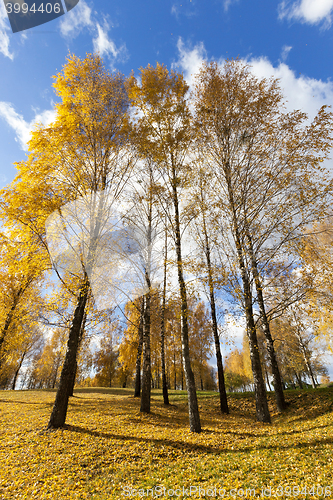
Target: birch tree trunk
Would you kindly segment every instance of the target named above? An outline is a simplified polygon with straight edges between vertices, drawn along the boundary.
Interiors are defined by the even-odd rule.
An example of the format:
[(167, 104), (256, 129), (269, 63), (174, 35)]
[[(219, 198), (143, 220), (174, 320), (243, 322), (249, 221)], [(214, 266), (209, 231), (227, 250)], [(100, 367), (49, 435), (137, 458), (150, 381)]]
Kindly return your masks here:
[(207, 264), (208, 278), (209, 292), (211, 313), (215, 348), (215, 352), (217, 361), (218, 381), (219, 394), (220, 398), (220, 409), (222, 413), (227, 413), (228, 415), (229, 411), (225, 386), (224, 374), (221, 350), (220, 346), (220, 342), (218, 330), (215, 301), (214, 285), (212, 276), (212, 272), (210, 248), (206, 225), (205, 216), (202, 212), (203, 222), (203, 226), (205, 241), (205, 252)]
[(232, 217), (233, 230), (239, 267), (243, 286), (243, 292), (245, 311), (247, 330), (247, 335), (249, 342), (251, 365), (253, 374), (256, 404), (256, 412), (257, 420), (263, 422), (271, 422), (267, 399), (265, 384), (262, 372), (258, 341), (253, 314), (252, 297), (251, 287), (248, 274), (246, 268), (243, 252), (243, 248), (236, 211), (236, 207), (231, 182), (229, 163), (225, 161), (224, 170), (228, 193), (230, 209)]
[(138, 329), (138, 346), (136, 360), (136, 365), (135, 386), (134, 397), (140, 397), (141, 387), (141, 361), (143, 345), (143, 332), (144, 310), (144, 297), (141, 297), (141, 304), (140, 317)]
[(89, 282), (86, 276), (81, 286), (73, 319), (69, 334), (67, 346), (67, 350), (60, 378), (60, 380), (52, 413), (48, 424), (47, 429), (55, 429), (63, 426), (65, 423), (70, 393), (71, 385), (73, 379), (79, 344), (80, 334), (89, 292)]
[(287, 408), (284, 396), (280, 372), (274, 347), (274, 342), (270, 330), (269, 322), (266, 313), (264, 300), (262, 290), (262, 285), (259, 273), (256, 259), (254, 254), (252, 240), (251, 236), (248, 230), (246, 230), (246, 235), (248, 243), (248, 249), (252, 266), (252, 273), (254, 278), (256, 289), (258, 302), (261, 318), (263, 331), (266, 339), (266, 346), (270, 362), (273, 378), (273, 383), (278, 411), (282, 412)]
[(164, 404), (169, 405), (168, 391), (167, 382), (165, 360), (165, 320), (166, 298), (167, 274), (167, 232), (165, 228), (165, 245), (164, 268), (163, 293), (162, 299), (161, 318), (161, 359), (162, 381), (162, 387)]
[(142, 383), (141, 402), (140, 411), (146, 413), (150, 412), (151, 383), (151, 363), (150, 340), (150, 295), (149, 293), (145, 295), (144, 319), (143, 324), (143, 366)]
[(179, 214), (179, 204), (176, 184), (177, 182), (176, 174), (173, 167), (172, 175), (174, 215), (174, 220), (175, 242), (177, 261), (178, 281), (180, 290), (181, 302), (181, 330), (182, 350), (183, 362), (188, 399), (190, 430), (197, 433), (201, 433), (201, 427), (194, 376), (193, 371), (191, 366), (189, 344), (188, 327), (188, 312), (186, 288), (183, 273), (183, 267), (181, 245), (180, 225)]
[(23, 363), (24, 359), (26, 355), (26, 351), (24, 351), (21, 357), (18, 367), (15, 372), (14, 378), (12, 384), (12, 390), (15, 390), (16, 383), (18, 376), (20, 370)]

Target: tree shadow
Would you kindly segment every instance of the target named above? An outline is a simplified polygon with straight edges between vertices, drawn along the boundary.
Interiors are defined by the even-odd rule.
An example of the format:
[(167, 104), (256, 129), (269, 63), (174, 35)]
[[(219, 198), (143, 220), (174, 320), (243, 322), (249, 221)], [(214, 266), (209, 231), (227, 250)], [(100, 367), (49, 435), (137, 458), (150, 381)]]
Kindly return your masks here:
[(41, 407), (46, 407), (53, 406), (54, 403), (52, 402), (34, 402), (28, 401), (30, 402), (25, 401), (15, 400), (6, 400), (0, 399), (0, 403), (8, 403), (12, 405), (18, 403), (18, 404), (31, 405), (38, 405)]
[[(235, 454), (237, 453), (270, 450), (282, 451), (295, 448), (300, 449), (306, 449), (311, 448), (314, 446), (332, 444), (333, 442), (333, 437), (313, 440), (301, 443), (291, 444), (286, 443), (270, 445), (246, 446), (241, 446), (237, 443), (237, 449), (232, 449), (222, 446), (209, 446), (198, 443), (190, 443), (182, 441), (175, 441), (171, 439), (161, 438), (148, 438), (133, 436), (129, 436), (105, 432), (95, 431), (78, 426), (65, 424), (62, 429), (99, 438), (104, 438), (112, 440), (120, 440), (126, 442), (154, 443), (158, 446), (164, 447), (167, 446), (176, 450), (180, 450), (185, 452), (192, 451), (199, 451), (203, 453), (214, 455), (219, 455), (221, 452)], [(203, 434), (208, 433), (213, 433), (213, 431), (203, 429)]]

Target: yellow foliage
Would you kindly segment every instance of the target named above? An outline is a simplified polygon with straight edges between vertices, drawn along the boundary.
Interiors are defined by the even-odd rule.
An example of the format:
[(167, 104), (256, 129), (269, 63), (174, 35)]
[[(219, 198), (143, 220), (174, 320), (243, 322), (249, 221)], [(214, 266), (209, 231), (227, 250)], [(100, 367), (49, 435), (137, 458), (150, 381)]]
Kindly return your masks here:
[[(40, 432), (47, 422), (54, 393), (46, 391), (30, 391), (0, 392), (0, 408), (2, 417), (0, 423), (1, 442), (0, 451), (0, 498), (40, 499), (119, 500), (124, 497), (125, 488), (143, 489), (163, 487), (167, 490), (192, 487), (192, 499), (204, 498), (193, 488), (223, 488), (229, 492), (234, 488), (255, 488), (257, 498), (261, 497), (262, 488), (299, 487), (315, 488), (315, 494), (301, 497), (321, 500), (319, 485), (324, 488), (332, 485), (332, 474), (333, 388), (307, 392), (293, 391), (285, 395), (291, 406), (286, 414), (280, 415), (274, 411), (273, 395), (268, 396), (272, 416), (272, 425), (255, 422), (254, 397), (239, 395), (227, 397), (231, 415), (220, 415), (218, 395), (198, 393), (203, 431), (200, 435), (188, 431), (187, 399), (184, 393), (175, 390), (170, 393), (171, 407), (164, 407), (161, 391), (152, 390), (152, 413), (148, 416), (139, 412), (140, 402), (132, 397), (130, 390), (97, 388), (76, 390), (69, 404), (68, 423), (65, 428), (50, 432)], [(289, 498), (288, 494), (279, 497), (272, 494), (272, 498)]]

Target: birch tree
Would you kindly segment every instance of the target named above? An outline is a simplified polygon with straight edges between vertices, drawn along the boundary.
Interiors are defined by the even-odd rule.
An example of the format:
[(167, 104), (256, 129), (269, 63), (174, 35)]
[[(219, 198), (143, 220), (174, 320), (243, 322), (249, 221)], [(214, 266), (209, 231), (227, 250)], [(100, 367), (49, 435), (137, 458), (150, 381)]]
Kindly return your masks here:
[(193, 136), (189, 111), (186, 99), (188, 87), (181, 75), (174, 72), (169, 72), (164, 66), (157, 64), (156, 68), (149, 66), (140, 72), (141, 83), (132, 77), (129, 93), (133, 105), (140, 114), (137, 120), (144, 132), (141, 141), (141, 151), (142, 157), (149, 155), (153, 160), (156, 167), (163, 178), (163, 186), (167, 191), (167, 196), (172, 201), (173, 213), (169, 217), (169, 222), (172, 229), (177, 261), (177, 268), (178, 280), (181, 298), (181, 311), (182, 352), (187, 391), (188, 390), (190, 430), (194, 432), (200, 432), (201, 428), (193, 370), (191, 366), (190, 356), (187, 296), (183, 265), (181, 232), (182, 228), (182, 207), (180, 199), (181, 193), (190, 185), (191, 169), (188, 160), (188, 153), (193, 140)]
[[(294, 242), (303, 236), (305, 227), (313, 221), (325, 216), (326, 207), (332, 191), (332, 184), (320, 163), (328, 156), (332, 142), (332, 114), (323, 106), (310, 125), (306, 124), (307, 116), (299, 110), (286, 114), (283, 110), (283, 96), (276, 80), (258, 80), (251, 74), (248, 66), (238, 61), (227, 61), (222, 70), (214, 63), (204, 67), (198, 78), (196, 93), (196, 109), (199, 123), (213, 134), (213, 140), (206, 140), (207, 135), (201, 134), (209, 151), (209, 159), (222, 192), (221, 201), (226, 208), (225, 212), (231, 220), (232, 233), (234, 237), (243, 289), (248, 331), (254, 370), (259, 369), (254, 381), (263, 406), (260, 412), (257, 401), (257, 415), (259, 419), (269, 420), (265, 399), (256, 351), (255, 326), (252, 319), (251, 302), (256, 299), (260, 312), (260, 320), (265, 336), (271, 366), (278, 409), (282, 411), (286, 407), (272, 337), (270, 333), (267, 306), (263, 292), (266, 270), (282, 253), (292, 256)], [(250, 283), (252, 277), (256, 294), (253, 298)]]
[[(89, 55), (83, 60), (71, 55), (62, 72), (55, 77), (54, 87), (61, 100), (56, 106), (57, 113), (55, 121), (47, 127), (40, 127), (36, 129), (29, 144), (30, 155), (27, 161), (18, 165), (20, 174), (6, 194), (6, 200), (12, 207), (12, 215), (29, 226), (38, 236), (47, 251), (45, 224), (49, 216), (55, 211), (65, 230), (68, 225), (62, 217), (62, 207), (80, 198), (92, 200), (91, 206), (98, 211), (101, 207), (100, 201), (107, 198), (109, 206), (118, 199), (127, 181), (131, 164), (128, 153), (124, 146), (127, 132), (127, 112), (128, 102), (123, 76), (117, 73), (111, 74), (106, 71), (99, 56)], [(48, 428), (56, 428), (64, 425), (67, 411), (70, 385), (75, 369), (81, 328), (90, 291), (90, 282), (87, 271), (94, 261), (102, 220), (97, 216), (95, 225), (90, 220), (91, 230), (91, 238), (85, 263), (78, 257), (79, 269), (76, 289), (72, 291), (77, 298), (70, 327), (66, 354), (56, 398)], [(87, 218), (87, 214), (80, 214), (78, 221), (82, 218)], [(92, 202), (96, 197), (97, 205)], [(16, 215), (14, 210), (19, 205)]]

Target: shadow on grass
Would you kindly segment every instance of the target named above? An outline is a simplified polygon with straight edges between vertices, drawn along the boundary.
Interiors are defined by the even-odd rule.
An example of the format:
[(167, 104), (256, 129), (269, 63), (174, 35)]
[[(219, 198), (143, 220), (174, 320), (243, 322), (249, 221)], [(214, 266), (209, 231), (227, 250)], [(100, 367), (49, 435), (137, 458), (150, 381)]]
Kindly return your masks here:
[(4, 400), (0, 399), (0, 404), (3, 403), (8, 403), (11, 405), (15, 404), (34, 405), (39, 405), (41, 408), (46, 407), (53, 406), (54, 402), (33, 402), (29, 401), (11, 400)]
[[(105, 432), (93, 431), (82, 427), (71, 425), (65, 425), (62, 429), (82, 434), (87, 434), (94, 437), (118, 440), (126, 442), (136, 442), (149, 444), (154, 443), (158, 446), (164, 447), (168, 446), (176, 450), (180, 450), (184, 452), (195, 451), (195, 452), (200, 451), (203, 453), (214, 455), (218, 455), (222, 452), (226, 453), (235, 454), (245, 452), (272, 450), (281, 451), (291, 449), (306, 449), (321, 445), (322, 446), (333, 443), (333, 437), (313, 440), (302, 443), (291, 444), (285, 443), (277, 445), (267, 445), (267, 446), (260, 444), (257, 446), (240, 446), (237, 442), (237, 449), (232, 449), (222, 446), (216, 447), (198, 444), (194, 444), (181, 441), (175, 441), (170, 439), (146, 438), (133, 436), (119, 435)], [(206, 434), (205, 429), (201, 434)], [(207, 434), (212, 433), (212, 431), (208, 431)]]

